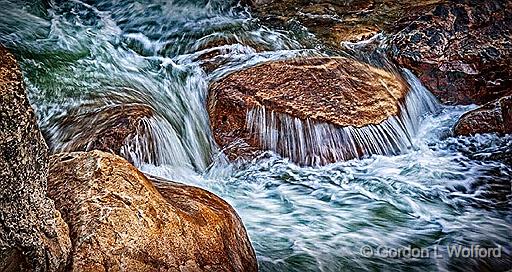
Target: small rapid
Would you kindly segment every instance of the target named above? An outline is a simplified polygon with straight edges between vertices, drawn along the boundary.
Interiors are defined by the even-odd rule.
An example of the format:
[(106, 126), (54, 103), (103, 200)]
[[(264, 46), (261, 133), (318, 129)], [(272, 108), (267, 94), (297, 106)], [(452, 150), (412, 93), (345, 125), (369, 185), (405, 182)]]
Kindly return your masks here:
[(309, 165), (322, 165), (335, 161), (342, 161), (374, 155), (395, 155), (405, 152), (412, 147), (412, 137), (418, 132), (419, 126), (425, 115), (435, 113), (440, 106), (431, 93), (422, 86), (418, 79), (408, 70), (403, 71), (410, 87), (404, 101), (399, 103), (400, 109), (398, 116), (392, 116), (381, 123), (375, 125), (371, 124), (361, 127), (339, 127), (335, 125), (313, 121), (308, 119), (304, 120), (281, 113), (266, 109), (264, 106), (249, 110), (246, 122), (250, 133), (256, 136), (264, 148), (278, 153), (294, 162)]
[[(0, 0), (5, 15), (0, 16), (0, 42), (16, 54), (24, 74), (30, 100), (36, 109), (40, 124), (54, 151), (67, 150), (67, 139), (74, 136), (79, 123), (82, 131), (91, 130), (94, 124), (83, 116), (124, 105), (144, 105), (155, 113), (140, 120), (140, 133), (125, 143), (122, 152), (144, 172), (208, 189), (228, 201), (241, 216), (256, 252), (261, 271), (448, 271), (496, 270), (512, 264), (512, 188), (510, 180), (512, 173), (512, 136), (482, 135), (471, 137), (452, 137), (451, 129), (458, 118), (473, 106), (440, 106), (409, 71), (402, 72), (412, 89), (403, 105), (402, 114), (379, 127), (369, 127), (362, 130), (333, 128), (317, 124), (301, 124), (286, 116), (282, 117), (299, 136), (307, 125), (323, 141), (317, 145), (332, 150), (346, 147), (339, 144), (347, 139), (362, 146), (367, 151), (362, 158), (313, 167), (300, 166), (287, 158), (307, 154), (300, 137), (286, 140), (291, 153), (280, 156), (271, 150), (248, 162), (228, 162), (213, 140), (205, 105), (209, 83), (229, 73), (267, 61), (306, 56), (327, 56), (332, 55), (314, 43), (314, 37), (302, 28), (286, 31), (263, 26), (237, 1), (197, 0), (193, 1), (133, 0), (64, 1), (58, 0), (36, 2)], [(362, 254), (361, 248), (396, 248), (408, 246), (439, 250), (443, 257), (407, 258), (392, 258), (376, 254), (370, 256)], [(501, 258), (448, 258), (446, 245), (501, 247)], [(251, 121), (265, 119), (269, 112), (254, 111), (249, 114)], [(266, 142), (274, 132), (263, 133), (265, 128), (253, 128)], [(70, 116), (79, 121), (65, 125), (60, 121)], [(272, 142), (268, 142), (269, 149), (277, 150)]]

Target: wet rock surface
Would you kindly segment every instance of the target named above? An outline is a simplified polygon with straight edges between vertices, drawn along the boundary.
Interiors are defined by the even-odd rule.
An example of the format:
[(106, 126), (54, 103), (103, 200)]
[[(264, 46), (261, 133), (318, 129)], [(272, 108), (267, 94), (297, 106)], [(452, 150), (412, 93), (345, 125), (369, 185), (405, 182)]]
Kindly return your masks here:
[(512, 1), (466, 1), (450, 1), (434, 6), (426, 13), (414, 19), (409, 18), (410, 22), (407, 26), (392, 38), (392, 57), (401, 65), (412, 70), (421, 80), (441, 101), (451, 104), (484, 104), (505, 95), (512, 85)]
[[(226, 147), (241, 139), (251, 147), (258, 147), (259, 143), (248, 130), (247, 114), (250, 109), (264, 108), (269, 112), (284, 114), (304, 120), (326, 123), (341, 127), (351, 126), (360, 127), (371, 124), (378, 124), (399, 113), (399, 103), (407, 93), (408, 87), (399, 75), (347, 58), (337, 57), (329, 58), (298, 59), (266, 63), (228, 75), (210, 86), (208, 109), (211, 124), (215, 139), (219, 145)], [(245, 148), (252, 152), (251, 148)]]
[(512, 133), (512, 95), (508, 95), (496, 100), (497, 101), (490, 102), (474, 110), (465, 113), (459, 120), (455, 126), (454, 131), (455, 135), (473, 135), (479, 133), (489, 133), (508, 134)]
[(356, 42), (367, 39), (378, 33), (383, 33), (389, 37), (387, 50), (391, 58), (402, 66), (411, 69), (422, 81), (442, 102), (450, 104), (484, 104), (500, 97), (511, 87), (512, 67), (511, 59), (512, 51), (511, 37), (512, 21), (512, 1), (478, 1), (474, 0), (454, 1), (443, 0), (421, 1), (380, 0), (372, 1), (322, 1), (300, 0), (264, 1), (248, 1), (254, 12), (262, 21), (274, 27), (293, 29), (296, 23), (304, 26), (315, 35), (319, 42), (335, 50), (343, 48), (342, 42)]
[(134, 138), (145, 134), (145, 127), (142, 122), (144, 120), (152, 117), (154, 113), (151, 107), (141, 104), (125, 104), (121, 105), (107, 106), (84, 113), (77, 112), (71, 112), (56, 122), (55, 126), (46, 132), (48, 141), (53, 144), (52, 149), (53, 153), (80, 151), (86, 151), (99, 150), (113, 153), (118, 155), (122, 155), (122, 146)]
[(211, 193), (198, 188), (170, 182), (156, 181), (156, 186), (134, 167), (120, 157), (99, 151), (87, 152), (65, 153), (52, 156), (50, 164), (49, 192), (70, 228), (70, 233), (73, 244), (73, 253), (68, 269), (72, 271), (257, 271), (256, 259), (245, 230), (237, 214), (227, 203)]
[(442, 1), (438, 0), (416, 1), (394, 0), (380, 0), (366, 1), (362, 0), (348, 1), (326, 1), (304, 0), (286, 0), (276, 1), (252, 0), (247, 2), (253, 9), (256, 15), (265, 23), (280, 27), (292, 26), (296, 22), (305, 27), (311, 32), (323, 43), (333, 48), (340, 48), (340, 43), (345, 41), (356, 42), (366, 39), (380, 32), (393, 33), (400, 27), (400, 20), (414, 13), (418, 14), (428, 9), (433, 5)]
[(46, 196), (47, 190), (46, 186), (48, 170), (47, 154), (48, 149), (36, 123), (36, 118), (27, 98), (21, 72), (13, 55), (7, 52), (5, 48), (0, 47), (0, 216), (1, 220), (0, 229), (0, 271), (61, 271), (65, 267), (70, 248), (70, 243), (67, 226), (63, 221), (52, 200)]

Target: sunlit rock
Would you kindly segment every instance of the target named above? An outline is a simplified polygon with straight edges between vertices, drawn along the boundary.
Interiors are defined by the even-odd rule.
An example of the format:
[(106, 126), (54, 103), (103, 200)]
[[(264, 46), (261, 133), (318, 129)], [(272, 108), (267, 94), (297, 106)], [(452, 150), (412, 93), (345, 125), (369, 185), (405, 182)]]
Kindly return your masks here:
[(254, 148), (274, 151), (296, 162), (306, 164), (321, 164), (360, 157), (373, 154), (396, 154), (411, 145), (410, 139), (421, 115), (434, 107), (427, 91), (418, 86), (414, 92), (408, 92), (412, 87), (398, 74), (347, 58), (326, 58), (299, 59), (267, 63), (234, 73), (225, 77), (211, 85), (208, 105), (211, 125), (216, 142), (223, 147), (232, 159), (240, 155), (232, 145), (238, 143)]
[(134, 167), (121, 157), (99, 151), (90, 152), (64, 153), (52, 156), (50, 164), (49, 194), (54, 200), (64, 219), (69, 224), (71, 239), (73, 243), (73, 253), (70, 260), (69, 271), (257, 271), (256, 257), (240, 219), (230, 205), (213, 194), (198, 188), (170, 182), (162, 181), (156, 182), (156, 186)]
[(48, 149), (37, 125), (34, 112), (30, 105), (26, 95), (22, 75), (13, 55), (0, 46), (0, 271), (64, 271), (71, 245), (68, 233), (68, 228), (55, 208), (53, 201), (47, 197)]

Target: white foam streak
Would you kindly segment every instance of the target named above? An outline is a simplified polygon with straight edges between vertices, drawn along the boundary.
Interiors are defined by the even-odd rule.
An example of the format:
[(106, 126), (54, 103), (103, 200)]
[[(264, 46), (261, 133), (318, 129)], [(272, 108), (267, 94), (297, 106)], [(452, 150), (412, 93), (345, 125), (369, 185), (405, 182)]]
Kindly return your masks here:
[(158, 116), (153, 118), (144, 118), (139, 121), (139, 125), (136, 132), (130, 138), (126, 139), (120, 151), (121, 155), (133, 162), (136, 167), (140, 167), (144, 164), (182, 166), (192, 168), (189, 156), (186, 151), (185, 147), (179, 139), (179, 135), (169, 123)]

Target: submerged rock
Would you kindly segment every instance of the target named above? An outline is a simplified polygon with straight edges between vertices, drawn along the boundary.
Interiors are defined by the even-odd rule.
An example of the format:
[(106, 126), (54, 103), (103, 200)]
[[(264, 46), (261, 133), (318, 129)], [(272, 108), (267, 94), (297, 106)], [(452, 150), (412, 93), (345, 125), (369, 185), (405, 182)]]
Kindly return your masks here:
[(298, 59), (266, 63), (228, 75), (210, 86), (208, 108), (212, 129), (216, 142), (223, 147), (232, 159), (245, 154), (237, 154), (241, 149), (231, 147), (235, 142), (250, 147), (241, 150), (252, 150), (257, 149), (272, 150), (299, 163), (314, 164), (343, 160), (370, 154), (392, 154), (407, 145), (410, 137), (409, 125), (416, 116), (407, 114), (402, 116), (403, 105), (409, 92), (409, 86), (400, 75), (347, 58), (346, 57)]
[(147, 128), (144, 122), (155, 115), (151, 107), (141, 104), (125, 104), (123, 105), (107, 106), (89, 111), (85, 112), (74, 111), (69, 113), (61, 119), (55, 121), (55, 125), (47, 131), (47, 137), (51, 145), (53, 153), (80, 151), (85, 151), (100, 150), (113, 153), (124, 157), (130, 159), (129, 155), (125, 149), (136, 137), (143, 137), (146, 133)]
[(49, 186), (49, 192), (70, 228), (70, 232), (73, 243), (73, 253), (69, 267), (69, 271), (258, 271), (255, 255), (240, 219), (232, 208), (227, 203), (211, 193), (198, 188), (175, 183), (158, 182), (156, 187), (140, 172), (121, 157), (99, 151), (56, 154), (51, 159)]
[(47, 153), (48, 149), (37, 125), (35, 115), (26, 96), (22, 75), (13, 55), (7, 52), (4, 48), (0, 47), (0, 219), (0, 271), (60, 271), (64, 269), (71, 246), (68, 234), (68, 229), (54, 205), (53, 201), (46, 196), (47, 190), (46, 184), (48, 171)]
[(489, 133), (508, 134), (512, 133), (512, 96), (509, 95), (488, 103), (474, 110), (468, 112), (461, 116), (454, 129), (454, 133), (457, 135), (473, 135), (479, 133)]
[(391, 42), (393, 49), (391, 55), (400, 64), (414, 71), (425, 85), (442, 101), (451, 104), (483, 104), (503, 96), (512, 86), (512, 2), (495, 0), (487, 1), (465, 0), (467, 1), (452, 1), (432, 7), (429, 12), (410, 21), (409, 25), (392, 38)]

